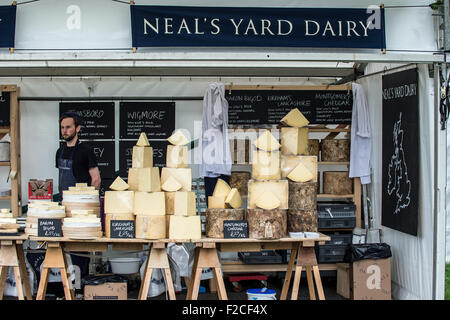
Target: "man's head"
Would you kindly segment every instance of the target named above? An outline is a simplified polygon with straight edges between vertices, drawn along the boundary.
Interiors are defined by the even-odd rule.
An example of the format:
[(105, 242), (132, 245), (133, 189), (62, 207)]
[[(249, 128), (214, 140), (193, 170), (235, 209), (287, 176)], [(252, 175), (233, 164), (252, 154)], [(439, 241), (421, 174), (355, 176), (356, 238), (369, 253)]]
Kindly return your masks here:
[(78, 134), (81, 128), (81, 121), (79, 117), (76, 113), (71, 112), (67, 112), (67, 113), (62, 114), (60, 118), (60, 123), (61, 135), (66, 142), (69, 142), (73, 140)]

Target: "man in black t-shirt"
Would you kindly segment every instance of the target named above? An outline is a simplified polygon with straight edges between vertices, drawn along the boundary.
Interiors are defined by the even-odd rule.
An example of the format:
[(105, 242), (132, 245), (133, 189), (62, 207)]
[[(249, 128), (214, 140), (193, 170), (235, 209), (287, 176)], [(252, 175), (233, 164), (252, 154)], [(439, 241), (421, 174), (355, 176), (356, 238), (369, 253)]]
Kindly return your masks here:
[(92, 149), (86, 144), (79, 141), (78, 137), (81, 127), (81, 121), (76, 113), (64, 113), (60, 119), (61, 134), (66, 143), (59, 148), (56, 153), (56, 166), (59, 170), (59, 191), (61, 199), (62, 197), (62, 191), (67, 190), (71, 186), (75, 186), (76, 183), (85, 183), (98, 189), (100, 188), (101, 180), (96, 157)]

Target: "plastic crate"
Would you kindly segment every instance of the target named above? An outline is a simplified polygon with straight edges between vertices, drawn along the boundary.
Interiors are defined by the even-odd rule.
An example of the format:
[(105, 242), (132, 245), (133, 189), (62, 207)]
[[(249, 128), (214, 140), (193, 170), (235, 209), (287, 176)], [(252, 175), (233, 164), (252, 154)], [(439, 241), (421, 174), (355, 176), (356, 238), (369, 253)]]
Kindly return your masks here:
[(264, 251), (258, 252), (239, 252), (239, 257), (243, 262), (245, 264), (273, 264), (282, 263), (282, 258), (279, 254), (274, 251), (268, 250)]
[(332, 239), (324, 244), (329, 245), (343, 245), (345, 246), (352, 243), (353, 235), (353, 234), (349, 233), (351, 234), (326, 234)]
[(328, 245), (324, 244), (326, 245), (320, 245), (316, 251), (317, 259), (319, 263), (339, 262), (343, 262), (347, 245)]
[(346, 203), (321, 203), (317, 205), (318, 215), (318, 229), (347, 229), (356, 227), (356, 207), (354, 204)]

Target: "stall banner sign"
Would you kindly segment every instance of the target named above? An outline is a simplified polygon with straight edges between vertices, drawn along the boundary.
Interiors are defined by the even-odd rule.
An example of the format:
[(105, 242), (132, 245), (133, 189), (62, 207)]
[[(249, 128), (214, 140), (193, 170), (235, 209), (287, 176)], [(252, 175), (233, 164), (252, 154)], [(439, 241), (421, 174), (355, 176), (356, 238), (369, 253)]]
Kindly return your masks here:
[(370, 6), (366, 8), (268, 8), (246, 7), (208, 7), (131, 5), (132, 41), (133, 47), (193, 47), (197, 46), (208, 47), (293, 47), (385, 49), (385, 32), (384, 9), (377, 6)]
[(419, 184), (419, 110), (418, 73), (416, 68), (383, 76), (382, 81), (382, 97), (383, 101), (382, 132), (382, 225), (417, 237), (418, 224)]
[(0, 48), (14, 48), (15, 36), (16, 15), (16, 11), (17, 5), (11, 5), (9, 6), (0, 6)]
[[(69, 112), (73, 112), (77, 114), (83, 122), (79, 135), (80, 139), (115, 139), (115, 115), (114, 102), (74, 102), (66, 103), (60, 102), (60, 116), (64, 113)], [(61, 135), (59, 139), (62, 139)]]
[(104, 179), (110, 179), (116, 177), (115, 170), (115, 141), (99, 141), (95, 140), (93, 141), (82, 141), (89, 145), (96, 156), (101, 178)]
[(1, 92), (0, 90), (0, 126), (9, 126), (10, 124), (10, 92)]
[(120, 102), (120, 139), (133, 139), (138, 140), (141, 133), (144, 131), (149, 139), (166, 139), (171, 136), (175, 128), (175, 102)]

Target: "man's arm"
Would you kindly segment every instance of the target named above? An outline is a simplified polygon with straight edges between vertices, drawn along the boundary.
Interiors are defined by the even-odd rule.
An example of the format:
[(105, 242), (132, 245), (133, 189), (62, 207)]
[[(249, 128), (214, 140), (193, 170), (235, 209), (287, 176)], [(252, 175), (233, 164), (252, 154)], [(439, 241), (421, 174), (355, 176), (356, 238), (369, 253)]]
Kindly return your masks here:
[(89, 169), (89, 173), (91, 177), (91, 186), (93, 186), (98, 190), (99, 190), (101, 182), (101, 179), (98, 167), (94, 167)]

